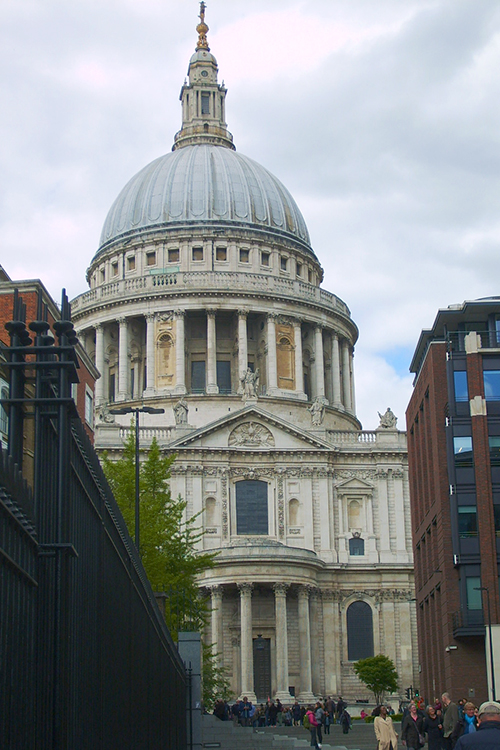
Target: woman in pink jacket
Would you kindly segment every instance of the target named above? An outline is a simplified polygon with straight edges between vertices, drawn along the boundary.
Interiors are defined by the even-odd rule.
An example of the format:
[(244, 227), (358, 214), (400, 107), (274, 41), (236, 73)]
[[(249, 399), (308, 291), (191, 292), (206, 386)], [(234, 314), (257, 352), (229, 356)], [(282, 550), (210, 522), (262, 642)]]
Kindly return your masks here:
[(321, 745), (317, 741), (317, 730), (318, 722), (315, 715), (314, 707), (310, 704), (307, 709), (306, 714), (309, 720), (309, 724), (311, 735), (311, 739), (310, 746), (320, 750)]

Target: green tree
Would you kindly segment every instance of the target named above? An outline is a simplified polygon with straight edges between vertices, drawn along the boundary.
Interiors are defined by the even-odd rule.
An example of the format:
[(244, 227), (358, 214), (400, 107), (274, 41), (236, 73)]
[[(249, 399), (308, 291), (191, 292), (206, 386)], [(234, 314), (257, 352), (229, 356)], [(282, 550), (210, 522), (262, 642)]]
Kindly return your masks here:
[(227, 678), (225, 669), (218, 666), (213, 644), (209, 645), (203, 644), (202, 661), (202, 699), (204, 707), (209, 711), (213, 710), (216, 700), (220, 699), (225, 701), (230, 699), (231, 693), (229, 682)]
[(398, 688), (397, 682), (398, 676), (395, 666), (391, 659), (385, 655), (379, 654), (379, 655), (359, 660), (352, 665), (355, 673), (359, 678), (374, 695), (377, 704), (381, 704), (385, 692), (395, 693)]
[[(180, 629), (202, 630), (208, 614), (207, 605), (199, 595), (197, 577), (215, 564), (216, 553), (198, 551), (198, 543), (204, 533), (199, 526), (199, 514), (186, 519), (186, 502), (180, 497), (172, 498), (168, 483), (171, 466), (176, 456), (162, 456), (157, 441), (153, 439), (151, 446), (140, 466), (140, 549), (142, 561), (153, 590), (165, 593), (165, 617), (170, 631), (175, 640)], [(112, 461), (106, 454), (103, 458), (103, 468), (131, 535), (135, 534), (135, 443), (133, 431), (129, 432), (120, 461)]]

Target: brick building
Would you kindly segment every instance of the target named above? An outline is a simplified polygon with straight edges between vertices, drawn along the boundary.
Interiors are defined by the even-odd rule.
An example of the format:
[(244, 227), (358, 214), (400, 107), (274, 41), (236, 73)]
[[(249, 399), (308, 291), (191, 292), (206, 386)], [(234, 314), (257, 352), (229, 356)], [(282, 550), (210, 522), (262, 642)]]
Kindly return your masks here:
[[(47, 314), (48, 322), (52, 326), (54, 320), (59, 318), (59, 312), (56, 304), (40, 280), (28, 280), (12, 281), (5, 270), (0, 266), (0, 390), (2, 399), (8, 397), (8, 384), (9, 378), (6, 368), (2, 367), (2, 361), (5, 361), (5, 348), (9, 346), (11, 340), (4, 324), (12, 319), (13, 310), (14, 290), (17, 289), (26, 307), (26, 319), (27, 325), (37, 319), (37, 310), (38, 292), (41, 291), (43, 303), (47, 305)], [(91, 440), (93, 440), (93, 413), (95, 381), (99, 374), (93, 363), (83, 348), (78, 344), (77, 351), (79, 366), (78, 372), (79, 382), (74, 385), (72, 394), (80, 417)], [(29, 481), (33, 436), (33, 425), (31, 419), (26, 419), (25, 424), (25, 433), (24, 438), (26, 464), (23, 468), (26, 477)], [(6, 449), (8, 440), (7, 429), (8, 425), (6, 409), (0, 404), (0, 446)]]
[(407, 409), (409, 471), (422, 694), (430, 701), (447, 689), (454, 699), (469, 698), (478, 704), (488, 697), (490, 658), (488, 635), (488, 598), (490, 606), (494, 646), (500, 615), (498, 563), (500, 559), (500, 297), (456, 304), (439, 311), (431, 330), (422, 331), (410, 368), (415, 375), (413, 394)]

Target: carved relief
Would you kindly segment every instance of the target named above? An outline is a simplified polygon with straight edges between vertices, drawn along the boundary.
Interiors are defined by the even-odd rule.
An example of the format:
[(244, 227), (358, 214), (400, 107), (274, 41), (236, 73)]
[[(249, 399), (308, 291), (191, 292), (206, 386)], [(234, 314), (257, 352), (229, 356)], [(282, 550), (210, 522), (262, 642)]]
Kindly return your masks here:
[(285, 534), (284, 492), (283, 479), (283, 470), (278, 470), (277, 489), (278, 515), (278, 534), (279, 538), (283, 538)]
[(229, 529), (228, 520), (228, 500), (227, 483), (228, 479), (227, 472), (224, 468), (221, 473), (221, 489), (222, 521), (222, 530), (223, 538), (226, 539), (228, 538)]
[(255, 422), (249, 422), (240, 425), (233, 430), (229, 436), (228, 443), (229, 446), (246, 446), (250, 447), (271, 446), (275, 445), (274, 437), (270, 431), (265, 427)]

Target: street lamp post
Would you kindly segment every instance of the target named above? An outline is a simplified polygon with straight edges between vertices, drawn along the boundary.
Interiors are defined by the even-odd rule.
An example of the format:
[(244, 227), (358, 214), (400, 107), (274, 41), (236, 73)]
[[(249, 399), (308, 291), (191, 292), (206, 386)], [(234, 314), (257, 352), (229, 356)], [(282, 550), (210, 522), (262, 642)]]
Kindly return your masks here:
[(135, 534), (134, 539), (137, 551), (140, 555), (140, 485), (139, 479), (140, 475), (139, 452), (139, 413), (157, 414), (164, 413), (165, 409), (145, 406), (140, 407), (118, 407), (108, 410), (114, 414), (126, 414), (135, 413)]
[(489, 636), (489, 641), (491, 680), (491, 688), (492, 700), (496, 701), (495, 679), (494, 670), (494, 658), (493, 654), (492, 633), (490, 602), (489, 588), (484, 586), (480, 587), (476, 587), (475, 590), (486, 591), (487, 597), (488, 624)]

